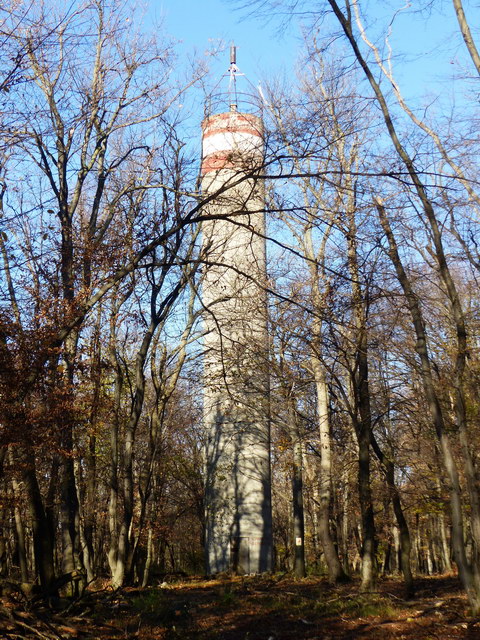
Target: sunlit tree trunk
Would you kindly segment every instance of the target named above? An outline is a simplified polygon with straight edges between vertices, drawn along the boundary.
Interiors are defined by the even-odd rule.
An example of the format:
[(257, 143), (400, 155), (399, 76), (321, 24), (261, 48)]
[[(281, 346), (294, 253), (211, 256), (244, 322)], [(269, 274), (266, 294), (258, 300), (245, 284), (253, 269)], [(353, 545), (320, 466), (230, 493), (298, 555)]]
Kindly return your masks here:
[(354, 359), (352, 363), (352, 393), (354, 401), (354, 415), (352, 416), (358, 444), (358, 486), (362, 531), (362, 542), (361, 591), (368, 591), (373, 588), (376, 569), (375, 553), (376, 541), (373, 502), (371, 489), (370, 450), (372, 431), (372, 423), (370, 401), (368, 355), (368, 334), (366, 308), (361, 286), (357, 250), (357, 233), (354, 208), (350, 207), (348, 214), (348, 228), (346, 234), (349, 270), (351, 278), (352, 294), (352, 323), (354, 332), (352, 339), (355, 346)]
[(480, 611), (480, 587), (479, 578), (475, 566), (471, 567), (468, 562), (465, 550), (463, 516), (459, 474), (445, 426), (441, 406), (434, 386), (424, 321), (420, 305), (400, 258), (395, 238), (391, 229), (384, 206), (378, 199), (376, 203), (380, 221), (388, 242), (387, 252), (394, 266), (398, 280), (403, 290), (411, 316), (416, 336), (416, 351), (421, 363), (420, 373), (430, 414), (438, 439), (442, 458), (449, 482), (450, 503), (452, 526), (452, 538), (453, 554), (458, 567), (459, 575), (468, 597), (471, 606), (474, 612)]
[(122, 556), (119, 550), (119, 537), (118, 525), (119, 509), (121, 497), (119, 475), (120, 471), (119, 466), (119, 441), (122, 411), (122, 400), (124, 380), (123, 364), (119, 357), (117, 338), (117, 325), (120, 309), (132, 293), (132, 289), (128, 289), (121, 297), (117, 288), (112, 303), (112, 309), (110, 315), (109, 355), (113, 376), (113, 408), (110, 426), (110, 463), (109, 486), (108, 519), (109, 536), (108, 561), (112, 577), (124, 573), (124, 567), (118, 567)]
[(330, 528), (332, 465), (331, 439), (328, 400), (328, 388), (323, 367), (314, 354), (311, 359), (311, 364), (315, 379), (320, 445), (320, 474), (318, 496), (319, 503), (318, 516), (318, 530), (324, 553), (324, 557), (328, 568), (329, 579), (333, 584), (346, 579), (346, 575), (338, 557), (338, 553), (333, 541)]
[(480, 75), (480, 55), (478, 51), (470, 29), (469, 24), (464, 11), (462, 1), (460, 0), (452, 0), (461, 32), (471, 58), (479, 75)]
[(324, 271), (326, 244), (331, 231), (331, 226), (324, 232), (319, 249), (315, 253), (312, 233), (313, 219), (305, 230), (303, 238), (305, 256), (308, 261), (311, 284), (311, 299), (313, 314), (311, 331), (310, 354), (310, 366), (314, 381), (316, 394), (318, 429), (320, 448), (320, 471), (318, 485), (318, 532), (328, 570), (329, 580), (333, 583), (346, 580), (347, 576), (340, 562), (337, 549), (334, 543), (331, 531), (330, 520), (332, 501), (331, 487), (332, 477), (332, 451), (330, 421), (329, 415), (328, 386), (324, 364), (321, 359), (323, 351), (322, 342), (323, 338), (322, 315), (325, 309), (325, 302), (322, 298), (321, 291), (326, 289), (325, 282), (323, 288), (321, 274), (326, 282)]

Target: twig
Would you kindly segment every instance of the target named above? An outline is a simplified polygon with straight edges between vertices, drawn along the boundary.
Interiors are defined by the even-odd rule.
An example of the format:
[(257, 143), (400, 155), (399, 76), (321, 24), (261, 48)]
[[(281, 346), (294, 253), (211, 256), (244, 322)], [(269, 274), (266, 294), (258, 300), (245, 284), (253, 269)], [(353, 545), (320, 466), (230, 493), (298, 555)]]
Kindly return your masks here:
[[(16, 625), (26, 629), (27, 630), (34, 633), (36, 635), (43, 640), (52, 640), (53, 635), (52, 637), (51, 635), (46, 635), (27, 624), (18, 620), (14, 619), (11, 621)], [(61, 638), (62, 637), (57, 634), (56, 633), (57, 638)]]
[(62, 636), (58, 633), (54, 626), (51, 624), (46, 620), (42, 619), (43, 624), (45, 624), (50, 631), (60, 640), (62, 640)]

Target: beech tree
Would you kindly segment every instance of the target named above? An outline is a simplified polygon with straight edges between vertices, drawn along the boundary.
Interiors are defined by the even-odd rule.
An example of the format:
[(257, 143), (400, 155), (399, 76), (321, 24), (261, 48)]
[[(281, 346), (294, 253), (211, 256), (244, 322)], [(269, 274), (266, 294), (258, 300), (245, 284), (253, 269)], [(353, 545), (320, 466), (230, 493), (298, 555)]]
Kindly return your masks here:
[[(166, 38), (138, 30), (127, 1), (91, 0), (62, 9), (49, 2), (31, 4), (13, 0), (0, 9), (1, 60), (0, 193), (0, 573), (25, 582), (38, 579), (46, 595), (69, 583), (72, 591), (104, 574), (116, 588), (128, 583), (147, 584), (156, 574), (168, 571), (202, 571), (205, 472), (203, 466), (204, 435), (201, 416), (201, 279), (209, 263), (208, 246), (199, 242), (199, 227), (210, 197), (197, 193), (198, 160), (190, 156), (179, 100), (201, 74), (196, 70), (184, 85), (173, 81), (174, 54)], [(297, 85), (263, 95), (268, 157), (258, 179), (267, 180), (270, 255), (271, 349), (274, 509), (278, 567), (303, 576), (311, 568), (326, 572), (333, 583), (358, 570), (363, 590), (372, 589), (377, 572), (403, 572), (407, 594), (413, 595), (414, 573), (450, 571), (454, 560), (474, 614), (480, 610), (480, 504), (476, 444), (480, 435), (478, 277), (478, 133), (468, 100), (449, 116), (406, 99), (396, 78), (389, 23), (369, 33), (367, 5), (359, 0), (311, 2), (246, 2), (271, 11), (273, 6), (302, 11), (309, 37)], [(466, 7), (453, 0), (451, 16), (459, 21), (458, 41), (477, 74), (479, 59)]]
[[(478, 135), (468, 125), (468, 106), (462, 106), (465, 112), (455, 119), (457, 114), (436, 122), (428, 106), (422, 113), (404, 98), (393, 71), (395, 65), (390, 36), (399, 12), (392, 14), (391, 21), (377, 29), (374, 37), (367, 32), (368, 7), (358, 0), (343, 2), (328, 0), (315, 6), (301, 0), (281, 3), (246, 2), (261, 13), (279, 7), (288, 8), (290, 16), (298, 12), (306, 22), (312, 38), (321, 37), (321, 44), (311, 55), (321, 60), (341, 38), (347, 48), (347, 60), (359, 70), (361, 90), (371, 96), (381, 117), (381, 128), (377, 128), (377, 142), (370, 150), (363, 147), (361, 152), (367, 159), (360, 174), (355, 166), (345, 169), (352, 179), (357, 208), (361, 204), (363, 213), (378, 209), (381, 224), (377, 232), (372, 218), (372, 237), (363, 244), (367, 251), (382, 245), (381, 237), (388, 238), (388, 252), (407, 301), (417, 341), (416, 358), (413, 363), (423, 384), (424, 395), (437, 434), (443, 470), (450, 497), (450, 511), (454, 557), (473, 612), (479, 609), (478, 570), (476, 534), (478, 505), (478, 495), (476, 462), (472, 456), (472, 439), (476, 430), (466, 400), (470, 374), (468, 361), (473, 338), (462, 292), (459, 265), (467, 261), (477, 270), (476, 225), (469, 223), (464, 208), (467, 201), (475, 213), (479, 209), (475, 185), (477, 170), (471, 151), (478, 148)], [(360, 280), (355, 273), (358, 236), (353, 227), (349, 231), (349, 256), (353, 289), (357, 299), (355, 316), (358, 336), (364, 335), (363, 344), (359, 343), (357, 369), (352, 392), (363, 425), (370, 424), (368, 431), (372, 432), (372, 419), (382, 421), (382, 415), (372, 416), (372, 405), (368, 389), (372, 359), (369, 350), (366, 316), (360, 316), (366, 297), (357, 284)], [(405, 267), (405, 262), (411, 263), (430, 280), (449, 311), (441, 321), (442, 330), (448, 335), (448, 348), (440, 353), (449, 366), (451, 386), (449, 390), (440, 387), (432, 374), (428, 351), (433, 348), (432, 329), (423, 319), (434, 303), (429, 297), (420, 298), (411, 286), (411, 268)], [(453, 0), (453, 7), (469, 57), (478, 71), (476, 46), (462, 3)], [(463, 502), (468, 506), (474, 551), (467, 557), (465, 545)], [(386, 461), (377, 439), (368, 437), (360, 455), (366, 462), (371, 444), (382, 463)], [(447, 431), (452, 428), (459, 445), (450, 442)], [(449, 219), (451, 235), (445, 230), (444, 219)], [(391, 491), (391, 470), (385, 469)], [(464, 478), (466, 491), (462, 490), (460, 477)], [(470, 154), (461, 153), (466, 143)], [(403, 11), (416, 10), (405, 5)], [(374, 287), (379, 277), (373, 277)]]
[[(344, 278), (351, 283), (351, 312), (347, 322), (351, 347), (346, 369), (351, 377), (349, 411), (359, 445), (359, 493), (362, 515), (363, 561), (362, 588), (368, 590), (372, 585), (375, 561), (375, 534), (373, 520), (373, 504), (370, 488), (370, 447), (372, 424), (368, 386), (368, 293), (363, 292), (357, 249), (355, 175), (361, 164), (358, 152), (362, 137), (361, 127), (365, 125), (364, 106), (353, 90), (354, 79), (345, 74), (338, 77), (338, 71), (316, 56), (313, 42), (301, 80), (302, 86), (299, 95), (286, 100), (279, 98), (278, 89), (272, 90), (269, 100), (275, 130), (285, 159), (280, 169), (285, 179), (291, 174), (286, 196), (274, 203), (275, 215), (283, 221), (293, 241), (289, 248), (304, 259), (307, 283), (299, 298), (309, 307), (308, 331), (303, 338), (310, 346), (311, 353), (308, 369), (315, 382), (319, 430), (320, 476), (318, 483), (318, 529), (332, 582), (345, 579), (330, 530), (332, 467), (332, 453), (329, 399), (329, 353), (326, 334), (337, 331), (328, 300), (335, 296), (335, 272), (332, 268), (338, 249), (331, 256), (333, 247), (344, 243), (347, 256)], [(341, 262), (337, 262), (336, 274), (341, 268)], [(309, 293), (308, 303), (305, 297), (307, 289)]]
[[(185, 88), (171, 85), (169, 45), (134, 32), (127, 6), (101, 0), (55, 13), (49, 4), (38, 4), (19, 22), (14, 11), (7, 17), (13, 27), (8, 45), (21, 52), (21, 81), (11, 88), (7, 101), (15, 115), (15, 148), (3, 169), (3, 212), (5, 228), (2, 238), (5, 325), (2, 343), (7, 365), (3, 372), (5, 419), (4, 441), (23, 470), (23, 481), (33, 522), (36, 568), (46, 590), (54, 584), (53, 547), (54, 523), (50, 521), (36, 469), (36, 452), (45, 434), (55, 442), (50, 479), (52, 493), (59, 478), (61, 490), (59, 515), (62, 534), (63, 573), (68, 574), (82, 567), (79, 497), (75, 479), (76, 434), (75, 399), (81, 366), (82, 333), (89, 311), (133, 270), (158, 267), (168, 283), (155, 317), (162, 320), (162, 309), (169, 308), (186, 284), (185, 270), (193, 260), (191, 251), (179, 252), (179, 244), (195, 247), (194, 235), (188, 240), (188, 224), (182, 222), (183, 210), (178, 187), (182, 172), (181, 142), (173, 133), (179, 110), (171, 107)], [(149, 197), (153, 189), (163, 193), (163, 205)], [(41, 429), (31, 423), (37, 411), (43, 412)], [(163, 256), (156, 258), (155, 247), (162, 246)], [(29, 432), (20, 428), (21, 422), (32, 425)], [(154, 285), (158, 297), (161, 285)]]

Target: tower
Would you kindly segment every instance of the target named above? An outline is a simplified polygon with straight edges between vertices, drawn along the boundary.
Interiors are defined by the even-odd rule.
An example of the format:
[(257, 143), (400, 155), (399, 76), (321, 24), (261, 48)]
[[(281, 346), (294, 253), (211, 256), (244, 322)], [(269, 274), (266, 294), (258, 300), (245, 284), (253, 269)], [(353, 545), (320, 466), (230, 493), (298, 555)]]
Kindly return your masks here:
[[(204, 423), (206, 431), (206, 536), (206, 567), (209, 574), (230, 570), (243, 574), (269, 571), (272, 567), (272, 539), (268, 354), (265, 281), (266, 269), (264, 186), (258, 175), (264, 156), (262, 119), (253, 114), (238, 112), (236, 102), (230, 99), (230, 111), (206, 117), (202, 125), (202, 193), (208, 199), (203, 211), (207, 219), (202, 224), (203, 248), (206, 260), (203, 288), (203, 304), (205, 309), (204, 404)], [(230, 78), (237, 72), (234, 47), (231, 54)]]

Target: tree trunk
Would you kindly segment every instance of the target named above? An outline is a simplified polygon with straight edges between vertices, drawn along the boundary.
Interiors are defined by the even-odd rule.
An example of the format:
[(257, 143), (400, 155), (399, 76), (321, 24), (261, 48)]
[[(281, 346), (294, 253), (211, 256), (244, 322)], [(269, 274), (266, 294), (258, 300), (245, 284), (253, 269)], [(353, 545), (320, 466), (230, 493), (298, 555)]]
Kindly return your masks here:
[(306, 573), (305, 564), (305, 539), (304, 516), (303, 489), (303, 465), (302, 442), (297, 431), (293, 445), (292, 493), (293, 511), (293, 527), (294, 549), (294, 573), (296, 577), (305, 577)]
[(406, 595), (407, 599), (413, 597), (415, 589), (411, 567), (411, 543), (409, 527), (404, 515), (399, 494), (394, 482), (394, 468), (392, 463), (387, 472), (387, 482), (391, 491), (392, 504), (397, 522), (399, 532), (400, 552), (400, 566), (404, 579)]
[(39, 577), (41, 588), (45, 595), (50, 595), (55, 581), (55, 574), (53, 554), (54, 548), (54, 540), (51, 536), (50, 526), (44, 508), (40, 491), (37, 480), (34, 454), (27, 445), (21, 455), (22, 471), (22, 477), (25, 488), (25, 494), (31, 518), (35, 565), (36, 571)]
[(292, 475), (291, 479), (292, 501), (292, 514), (293, 554), (293, 571), (295, 576), (302, 578), (306, 576), (305, 563), (305, 530), (304, 509), (303, 486), (303, 453), (302, 436), (297, 416), (294, 397), (292, 397), (292, 392), (289, 388), (287, 393), (289, 429), (292, 446)]
[(467, 595), (474, 614), (480, 613), (480, 583), (477, 571), (468, 564), (464, 541), (464, 529), (459, 475), (445, 428), (441, 406), (434, 387), (430, 359), (427, 346), (427, 338), (421, 308), (400, 258), (395, 240), (384, 208), (380, 201), (376, 201), (380, 222), (387, 238), (389, 246), (388, 254), (396, 271), (398, 280), (404, 292), (416, 334), (416, 351), (419, 357), (421, 364), (420, 372), (429, 411), (439, 442), (442, 458), (449, 482), (450, 504), (452, 527), (452, 537), (453, 555), (458, 567), (459, 576)]
[(7, 547), (6, 543), (5, 530), (3, 525), (5, 516), (5, 510), (0, 508), (0, 578), (6, 577), (8, 567), (7, 560)]
[(335, 583), (346, 580), (347, 576), (344, 571), (340, 562), (337, 551), (332, 538), (330, 526), (331, 492), (331, 475), (332, 471), (330, 422), (328, 411), (328, 389), (324, 371), (321, 363), (314, 354), (311, 359), (315, 379), (320, 445), (320, 470), (318, 530), (324, 554), (325, 561), (327, 565), (330, 582)]
[[(78, 330), (73, 330), (65, 342), (64, 358), (66, 366), (66, 375), (64, 383), (66, 387), (66, 404), (63, 422), (61, 426), (61, 443), (62, 455), (60, 467), (60, 515), (59, 520), (61, 528), (62, 550), (62, 569), (64, 575), (77, 570), (84, 572), (83, 559), (81, 554), (80, 533), (80, 508), (75, 475), (75, 459), (77, 455), (74, 443), (74, 420), (73, 416), (74, 400), (75, 363), (77, 355)], [(73, 298), (72, 271), (70, 250), (71, 238), (68, 233), (68, 259), (65, 265), (66, 271), (64, 275), (65, 298), (70, 303)], [(79, 582), (69, 583), (69, 588), (75, 588), (75, 595), (78, 595)]]
[(359, 499), (361, 512), (362, 536), (362, 542), (361, 557), (362, 561), (361, 572), (361, 581), (360, 590), (363, 592), (372, 590), (374, 583), (375, 569), (375, 533), (374, 516), (370, 482), (370, 434), (368, 426), (360, 426), (358, 435), (359, 453), (358, 484), (359, 490)]
[(439, 531), (440, 539), (440, 544), (443, 569), (445, 572), (450, 573), (452, 569), (450, 554), (450, 548), (448, 543), (445, 522), (445, 518), (443, 513), (439, 513), (437, 520), (438, 520), (437, 525)]
[(119, 587), (123, 584), (125, 577), (132, 578), (133, 562), (133, 551), (134, 547), (131, 527), (132, 527), (134, 508), (134, 475), (133, 466), (135, 435), (138, 424), (143, 408), (145, 389), (145, 382), (144, 367), (153, 335), (158, 325), (158, 320), (156, 317), (151, 323), (144, 337), (136, 359), (136, 370), (135, 389), (131, 413), (125, 429), (125, 436), (123, 450), (123, 516), (120, 526), (117, 559), (117, 570), (114, 577), (114, 585)]
[(360, 282), (360, 276), (358, 264), (356, 228), (354, 208), (352, 204), (349, 208), (347, 239), (348, 262), (352, 283), (352, 298), (355, 353), (352, 374), (352, 389), (354, 401), (354, 415), (352, 416), (358, 444), (358, 486), (361, 515), (362, 535), (362, 547), (361, 552), (362, 562), (360, 591), (366, 591), (373, 590), (376, 568), (375, 564), (376, 536), (370, 478), (370, 450), (372, 431), (372, 425), (370, 401), (368, 360), (368, 339), (366, 309)]
[(153, 556), (153, 530), (151, 525), (148, 529), (147, 546), (147, 554), (143, 573), (142, 582), (142, 588), (145, 588), (148, 584), (150, 569), (152, 564)]
[(479, 75), (480, 75), (480, 55), (476, 47), (475, 42), (472, 36), (469, 25), (464, 12), (462, 2), (461, 0), (453, 0), (453, 4), (461, 32), (471, 58)]
[(116, 301), (110, 317), (110, 339), (109, 348), (110, 361), (114, 374), (114, 385), (113, 412), (110, 427), (110, 465), (109, 488), (108, 517), (108, 526), (110, 538), (108, 552), (108, 560), (112, 581), (116, 581), (118, 553), (118, 528), (119, 488), (119, 434), (121, 415), (121, 406), (123, 386), (123, 376), (122, 365), (118, 357), (116, 339), (116, 322), (120, 304)]
[[(85, 569), (87, 582), (93, 581), (94, 577), (92, 562), (93, 556), (91, 547), (87, 541), (85, 529), (85, 520), (84, 507), (85, 501), (82, 500), (80, 495), (79, 504), (79, 524), (78, 531), (80, 546), (82, 557), (82, 564)], [(83, 483), (81, 466), (79, 458), (77, 457), (74, 462), (75, 479), (77, 487), (82, 487)]]
[(349, 477), (347, 467), (342, 471), (344, 491), (343, 502), (342, 524), (341, 528), (342, 534), (342, 555), (343, 569), (346, 575), (348, 575), (350, 569), (349, 560), (349, 515), (350, 493)]
[(372, 447), (377, 457), (385, 470), (385, 476), (388, 489), (398, 527), (400, 547), (400, 567), (403, 574), (407, 599), (413, 596), (415, 592), (410, 560), (411, 546), (410, 531), (402, 509), (400, 497), (395, 481), (395, 468), (393, 460), (385, 455), (381, 449), (372, 433)]
[(401, 570), (401, 554), (400, 533), (397, 524), (393, 524), (392, 531), (394, 542), (394, 546), (395, 552), (394, 561), (392, 564), (392, 569), (394, 573), (398, 574)]
[[(21, 492), (21, 488), (17, 479), (14, 474), (12, 477), (12, 486), (14, 498), (14, 514), (16, 538), (19, 564), (20, 568), (20, 573), (22, 582), (28, 582), (28, 567), (25, 543), (25, 530), (19, 504)], [(9, 447), (9, 461), (13, 468), (14, 466), (14, 462), (12, 450)]]

